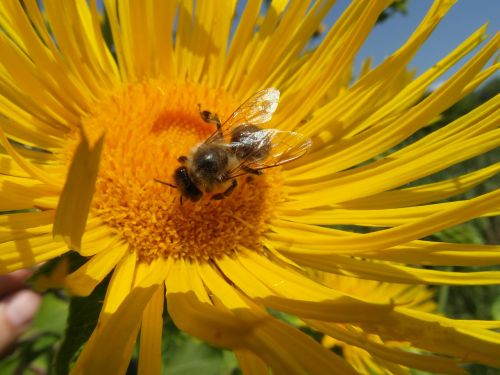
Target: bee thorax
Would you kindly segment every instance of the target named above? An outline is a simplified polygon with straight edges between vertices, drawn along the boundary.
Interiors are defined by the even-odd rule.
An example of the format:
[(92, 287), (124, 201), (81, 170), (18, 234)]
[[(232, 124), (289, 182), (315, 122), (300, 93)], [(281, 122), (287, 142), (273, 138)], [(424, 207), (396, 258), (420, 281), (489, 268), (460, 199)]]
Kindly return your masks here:
[(224, 180), (228, 169), (229, 159), (227, 147), (219, 144), (215, 144), (211, 145), (201, 145), (192, 156), (191, 165), (191, 172), (193, 180), (199, 185), (204, 187), (206, 191), (212, 190), (214, 186)]

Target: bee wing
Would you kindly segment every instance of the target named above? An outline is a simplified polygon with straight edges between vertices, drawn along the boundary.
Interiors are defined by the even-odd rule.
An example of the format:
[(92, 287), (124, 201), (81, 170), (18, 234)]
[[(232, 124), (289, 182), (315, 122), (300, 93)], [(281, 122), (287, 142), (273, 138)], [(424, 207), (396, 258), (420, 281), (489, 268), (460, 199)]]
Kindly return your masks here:
[[(232, 114), (222, 125), (222, 132), (225, 139), (230, 139), (232, 130), (239, 125), (250, 124), (256, 125), (267, 122), (271, 119), (273, 114), (277, 108), (280, 96), (280, 91), (275, 88), (267, 88), (256, 93), (235, 110)], [(216, 132), (210, 136), (205, 143), (210, 143), (220, 138), (218, 133)]]
[(307, 153), (312, 144), (311, 139), (304, 135), (296, 132), (283, 131), (275, 129), (264, 129), (253, 133), (246, 138), (244, 144), (232, 143), (229, 145), (235, 150), (242, 146), (248, 148), (249, 152), (243, 156), (239, 165), (229, 172), (228, 178), (232, 178), (249, 173), (248, 169), (259, 171), (260, 170), (279, 166), (290, 162), (301, 157)]

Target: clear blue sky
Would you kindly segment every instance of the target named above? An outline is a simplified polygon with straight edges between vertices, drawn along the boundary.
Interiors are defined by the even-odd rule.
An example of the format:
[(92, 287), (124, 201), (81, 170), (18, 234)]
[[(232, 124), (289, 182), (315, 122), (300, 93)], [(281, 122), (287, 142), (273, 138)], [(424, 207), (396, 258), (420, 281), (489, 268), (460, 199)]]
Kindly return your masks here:
[[(410, 66), (417, 68), (417, 74), (421, 73), (440, 59), (448, 54), (451, 50), (483, 24), (489, 21), (488, 34), (493, 35), (500, 30), (500, 0), (459, 0), (442, 21), (415, 57)], [(379, 63), (393, 52), (406, 41), (432, 4), (433, 0), (408, 0), (408, 15), (396, 14), (380, 25), (376, 26), (358, 55), (357, 64), (358, 69), (362, 60), (369, 56), (373, 57), (375, 63)], [(338, 0), (331, 13), (325, 22), (330, 25), (340, 13), (350, 2), (349, 0)], [(448, 77), (456, 68), (444, 76)]]

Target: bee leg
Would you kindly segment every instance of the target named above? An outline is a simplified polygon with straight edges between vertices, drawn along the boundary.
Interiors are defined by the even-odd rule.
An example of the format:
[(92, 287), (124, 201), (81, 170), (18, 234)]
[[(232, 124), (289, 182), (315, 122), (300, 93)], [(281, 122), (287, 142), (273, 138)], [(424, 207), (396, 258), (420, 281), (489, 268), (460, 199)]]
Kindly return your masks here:
[(217, 114), (206, 110), (202, 110), (200, 104), (198, 104), (199, 112), (202, 119), (204, 121), (208, 123), (216, 123), (218, 130), (221, 126), (221, 122)]
[(230, 196), (236, 187), (237, 186), (237, 182), (235, 178), (234, 180), (233, 178), (232, 183), (224, 192), (215, 194), (210, 198), (213, 200), (221, 200), (225, 198), (226, 197)]
[(232, 193), (237, 186), (237, 180), (233, 178), (231, 186), (223, 192), (224, 196), (226, 196), (226, 197), (232, 194)]
[(200, 104), (198, 104), (199, 112), (202, 119), (204, 121), (208, 123), (215, 123), (217, 127), (217, 132), (221, 139), (223, 139), (222, 128), (222, 124), (220, 119), (217, 114), (206, 110), (202, 110)]
[(260, 170), (254, 169), (247, 166), (242, 166), (241, 169), (242, 170), (245, 172), (255, 175), (261, 175), (264, 173)]
[(188, 159), (187, 156), (183, 155), (182, 155), (178, 157), (177, 161), (182, 164), (186, 164), (185, 163), (187, 160)]

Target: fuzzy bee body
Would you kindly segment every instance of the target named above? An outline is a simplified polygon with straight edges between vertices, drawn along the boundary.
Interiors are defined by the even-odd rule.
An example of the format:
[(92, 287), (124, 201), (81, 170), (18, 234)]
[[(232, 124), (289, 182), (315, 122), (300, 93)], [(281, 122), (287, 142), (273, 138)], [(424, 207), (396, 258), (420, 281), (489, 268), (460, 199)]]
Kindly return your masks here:
[(188, 156), (182, 156), (178, 159), (181, 164), (175, 171), (173, 177), (175, 185), (158, 180), (157, 181), (178, 189), (183, 197), (194, 202), (199, 200), (207, 193), (213, 193), (212, 199), (219, 200), (229, 196), (237, 186), (237, 177), (246, 174), (261, 175), (263, 169), (271, 168), (287, 163), (304, 155), (311, 146), (311, 140), (299, 133), (283, 131), (276, 129), (264, 129), (256, 125), (269, 121), (277, 107), (280, 94), (278, 90), (273, 88), (268, 88), (257, 93), (239, 107), (223, 124), (213, 112), (200, 109), (200, 114), (203, 120), (215, 124), (218, 128), (206, 141), (196, 146)]

